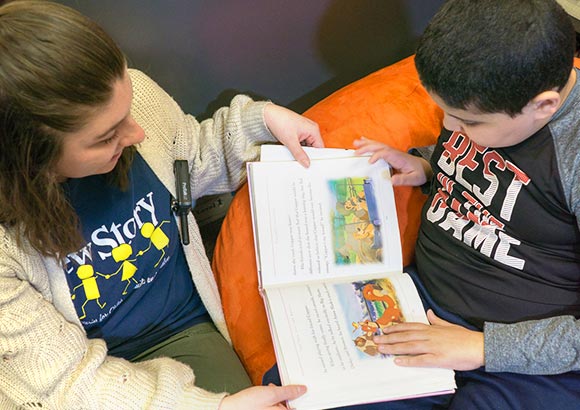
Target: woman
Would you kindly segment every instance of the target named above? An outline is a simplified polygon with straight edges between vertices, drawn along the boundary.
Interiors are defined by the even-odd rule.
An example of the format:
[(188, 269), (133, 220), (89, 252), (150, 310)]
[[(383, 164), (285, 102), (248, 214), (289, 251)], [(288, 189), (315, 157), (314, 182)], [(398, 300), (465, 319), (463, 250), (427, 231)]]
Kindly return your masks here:
[(15, 1), (0, 8), (0, 236), (0, 408), (103, 409), (267, 409), (305, 392), (304, 386), (253, 387), (230, 346), (217, 289), (195, 221), (189, 220), (186, 240), (180, 240), (179, 223), (174, 211), (175, 184), (174, 161), (187, 159), (192, 198), (234, 190), (244, 178), (244, 162), (256, 159), (260, 143), (281, 141), (305, 167), (310, 162), (300, 145), (323, 146), (316, 123), (274, 104), (253, 101), (243, 95), (234, 98), (229, 108), (218, 109), (213, 118), (200, 123), (182, 111), (169, 95), (142, 72), (127, 69), (124, 55), (100, 27), (70, 8), (44, 1)]

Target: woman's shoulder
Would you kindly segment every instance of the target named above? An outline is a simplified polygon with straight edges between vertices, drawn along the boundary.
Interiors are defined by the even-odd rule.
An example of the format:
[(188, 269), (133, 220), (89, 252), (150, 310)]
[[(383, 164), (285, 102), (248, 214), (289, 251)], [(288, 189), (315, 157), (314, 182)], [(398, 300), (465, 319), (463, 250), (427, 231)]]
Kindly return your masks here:
[(132, 84), (134, 93), (136, 92), (140, 94), (145, 92), (152, 92), (156, 93), (163, 92), (163, 89), (150, 77), (142, 71), (134, 68), (129, 68), (128, 71)]
[(136, 69), (129, 69), (129, 74), (132, 82), (133, 92), (133, 100), (131, 110), (132, 115), (136, 122), (144, 129), (146, 139), (136, 147), (145, 160), (158, 176), (165, 182), (170, 180), (173, 175), (173, 161), (175, 157), (176, 140), (191, 142), (196, 127), (193, 117), (185, 115), (179, 106), (168, 93), (163, 90), (158, 84), (145, 73)]
[(133, 103), (132, 108), (136, 115), (145, 115), (149, 112), (153, 112), (170, 109), (175, 109), (174, 105), (176, 105), (175, 101), (151, 78), (143, 72), (136, 69), (130, 69), (128, 70), (132, 85), (133, 91)]
[(34, 283), (36, 288), (45, 292), (48, 288), (48, 284), (46, 274), (46, 258), (33, 248), (25, 238), (17, 238), (17, 227), (10, 227), (0, 224), (0, 278), (16, 278)]
[(16, 227), (10, 227), (4, 224), (0, 224), (0, 256), (12, 252), (18, 248), (18, 244), (16, 238)]
[(183, 133), (185, 129), (191, 127), (192, 117), (185, 115), (178, 104), (169, 94), (144, 72), (134, 69), (129, 69), (129, 74), (132, 82), (133, 92), (132, 114), (135, 120), (143, 127), (146, 132), (159, 134), (163, 137), (173, 139), (175, 135)]

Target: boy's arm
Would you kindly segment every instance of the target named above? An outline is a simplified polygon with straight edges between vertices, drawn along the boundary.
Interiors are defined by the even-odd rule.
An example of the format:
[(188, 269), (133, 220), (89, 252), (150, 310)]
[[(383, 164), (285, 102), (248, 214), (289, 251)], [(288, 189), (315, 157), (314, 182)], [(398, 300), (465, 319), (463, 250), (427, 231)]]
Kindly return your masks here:
[(560, 316), (552, 318), (508, 324), (486, 322), (484, 328), (484, 341), (486, 370), (490, 372), (510, 372), (528, 374), (556, 374), (580, 370), (580, 321), (571, 316)]
[[(492, 372), (511, 372), (527, 374), (555, 374), (580, 370), (580, 321), (571, 316), (558, 316), (556, 317), (509, 324), (486, 322), (484, 328), (486, 370)], [(575, 215), (580, 229), (580, 186), (577, 182), (580, 177), (578, 131), (578, 123), (552, 122), (551, 128), (556, 138), (554, 146), (558, 152), (558, 167), (569, 208)]]
[(485, 322), (484, 333), (475, 331), (444, 321), (429, 311), (428, 316), (431, 326), (420, 323), (403, 323), (384, 329), (384, 335), (374, 337), (381, 353), (399, 355), (394, 362), (401, 366), (440, 367), (458, 370), (472, 370), (484, 365), (487, 372), (507, 372), (544, 375), (557, 374), (580, 370), (580, 322), (572, 316), (563, 316), (539, 320), (507, 324)]

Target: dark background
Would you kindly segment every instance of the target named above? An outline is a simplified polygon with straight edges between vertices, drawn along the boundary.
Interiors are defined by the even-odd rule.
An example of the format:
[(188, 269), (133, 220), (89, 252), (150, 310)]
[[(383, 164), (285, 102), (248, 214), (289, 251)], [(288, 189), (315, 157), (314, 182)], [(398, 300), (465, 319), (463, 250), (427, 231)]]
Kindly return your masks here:
[[(154, 79), (188, 112), (202, 119), (212, 115), (217, 108), (228, 104), (233, 95), (242, 92), (260, 99), (268, 99), (301, 112), (343, 86), (414, 53), (417, 39), (444, 0), (57, 0), (64, 4), (75, 8), (99, 23), (119, 44), (127, 56), (130, 66), (141, 69)], [(194, 213), (201, 230), (208, 256), (211, 261), (216, 238), (232, 198), (230, 193), (199, 198)]]
[(240, 92), (267, 99), (301, 112), (342, 86), (412, 54), (418, 37), (444, 0), (99, 0), (60, 0), (59, 2), (77, 9), (103, 26), (120, 45), (128, 57), (130, 66), (141, 69), (151, 76), (179, 102), (185, 111), (204, 118), (220, 106), (227, 105), (234, 94)]

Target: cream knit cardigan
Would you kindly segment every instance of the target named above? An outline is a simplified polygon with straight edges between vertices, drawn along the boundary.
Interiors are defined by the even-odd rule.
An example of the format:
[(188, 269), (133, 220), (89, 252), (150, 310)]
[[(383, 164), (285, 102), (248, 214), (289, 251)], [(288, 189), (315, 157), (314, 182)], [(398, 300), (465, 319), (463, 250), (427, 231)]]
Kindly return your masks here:
[[(108, 355), (104, 340), (87, 338), (75, 311), (63, 269), (54, 259), (44, 258), (28, 245), (17, 247), (11, 230), (0, 226), (0, 409), (75, 409), (113, 410), (146, 409), (188, 410), (217, 409), (224, 394), (213, 394), (194, 386), (194, 372), (187, 366), (165, 357), (135, 364)], [(199, 123), (191, 116), (185, 115), (172, 98), (147, 76), (137, 70), (130, 70), (134, 93), (132, 115), (145, 131), (146, 138), (138, 150), (169, 191), (174, 193), (173, 162), (176, 157), (187, 158), (190, 165), (193, 197), (234, 190), (245, 177), (244, 162), (257, 158), (259, 143), (274, 140), (263, 120), (264, 102), (258, 103), (244, 96), (234, 98), (229, 108), (218, 109), (213, 118)], [(197, 224), (190, 217), (189, 230), (191, 243), (183, 248), (196, 287), (217, 328), (229, 340), (216, 284), (204, 251)]]

